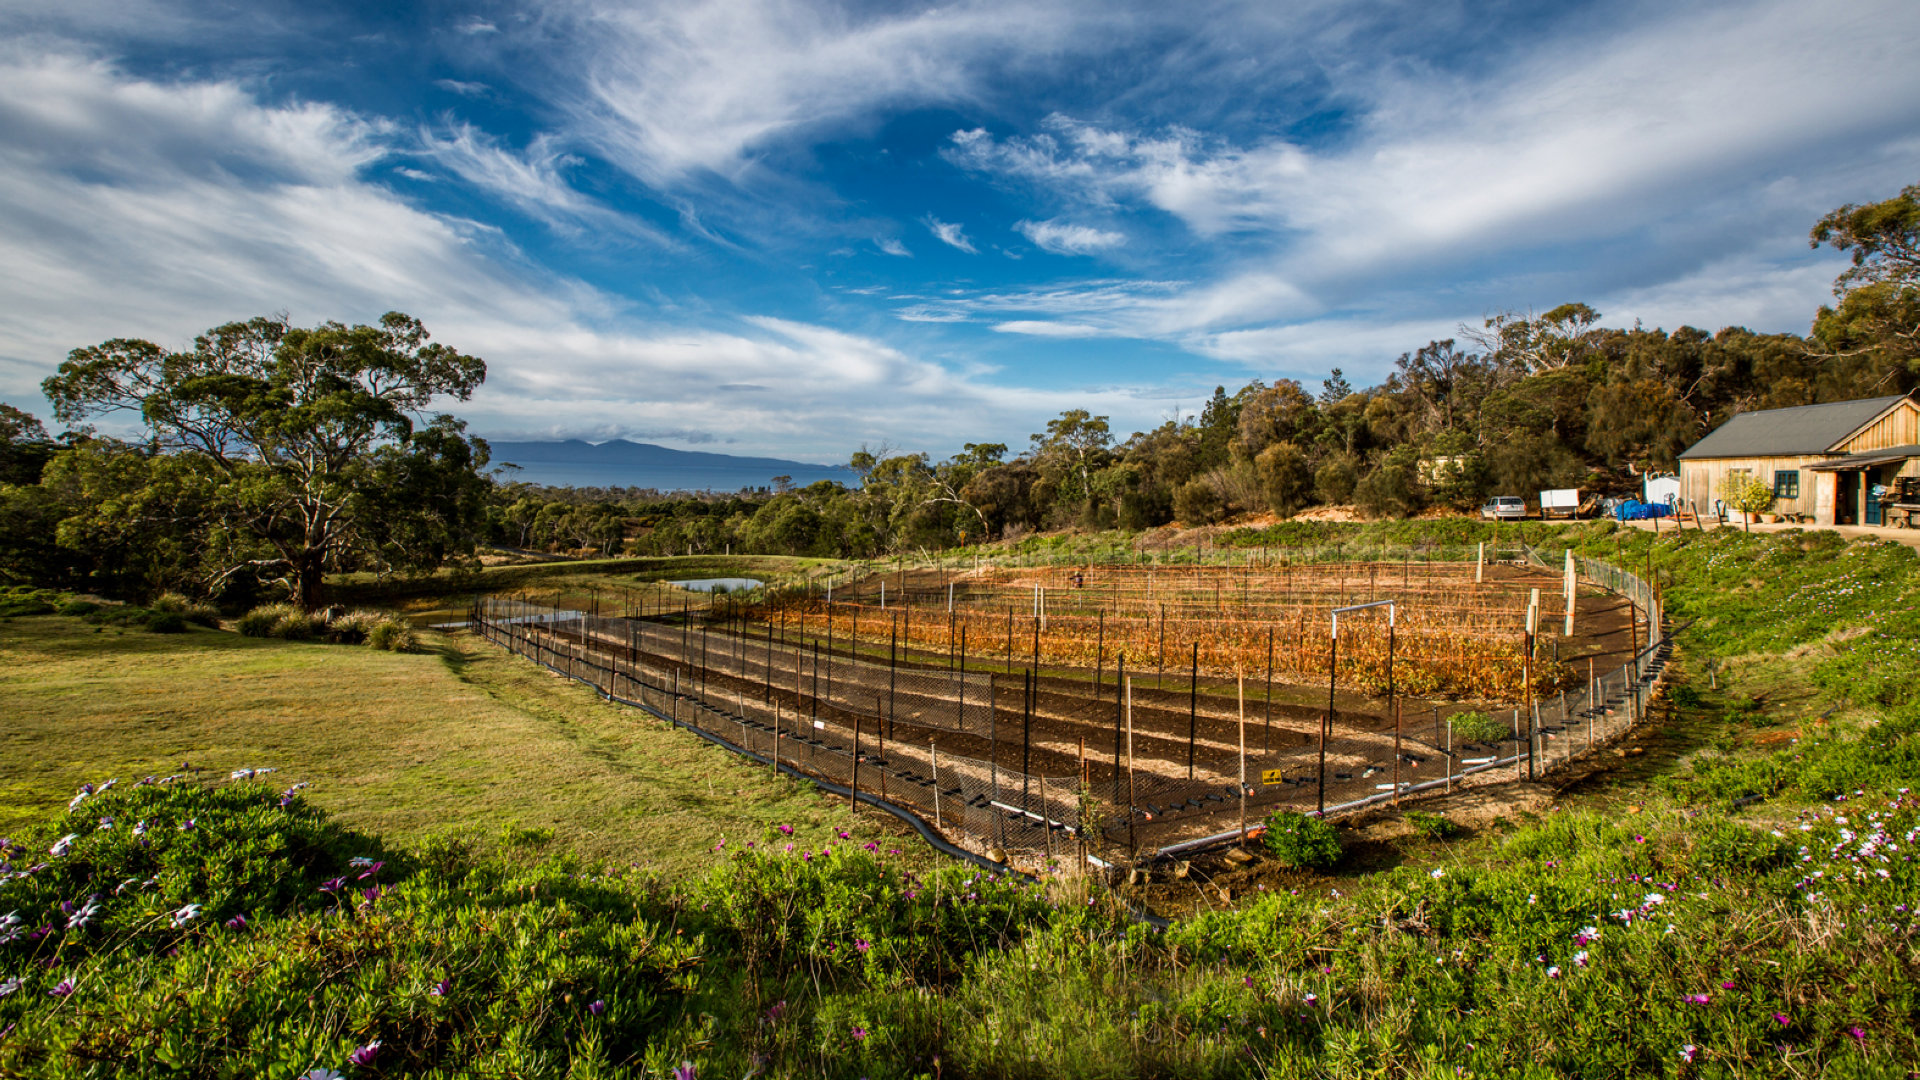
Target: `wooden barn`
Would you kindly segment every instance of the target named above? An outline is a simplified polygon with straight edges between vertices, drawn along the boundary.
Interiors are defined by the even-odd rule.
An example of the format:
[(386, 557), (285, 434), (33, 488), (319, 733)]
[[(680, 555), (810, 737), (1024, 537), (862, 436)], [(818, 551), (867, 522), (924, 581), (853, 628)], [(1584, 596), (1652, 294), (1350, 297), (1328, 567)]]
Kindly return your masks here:
[(1881, 498), (1898, 477), (1920, 477), (1920, 405), (1913, 394), (1741, 413), (1680, 454), (1681, 497), (1705, 513), (1715, 507), (1727, 475), (1744, 471), (1769, 482), (1776, 496), (1773, 513), (1801, 515), (1817, 524), (1887, 524)]

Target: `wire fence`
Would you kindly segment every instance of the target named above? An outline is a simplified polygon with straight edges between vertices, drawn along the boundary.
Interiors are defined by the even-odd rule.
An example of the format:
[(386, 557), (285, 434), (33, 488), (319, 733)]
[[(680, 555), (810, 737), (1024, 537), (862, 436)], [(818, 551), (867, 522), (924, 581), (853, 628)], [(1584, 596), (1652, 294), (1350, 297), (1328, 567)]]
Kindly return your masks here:
[[(1579, 686), (1498, 711), (1505, 733), (1476, 732), (1479, 743), (1457, 739), (1445, 708), (1391, 701), (1383, 714), (1287, 706), (1277, 727), (1271, 698), (1250, 710), (1212, 692), (1201, 710), (1198, 679), (1186, 690), (1148, 690), (1117, 674), (1077, 742), (1069, 745), (1056, 725), (1035, 743), (1032, 730), (1049, 708), (1046, 681), (1030, 672), (1010, 675), (928, 665), (821, 650), (818, 639), (783, 640), (774, 628), (687, 618), (608, 617), (495, 596), (476, 597), (469, 625), (491, 641), (676, 725), (695, 728), (774, 769), (829, 780), (904, 809), (977, 852), (1029, 862), (1090, 857), (1101, 863), (1154, 858), (1237, 837), (1279, 808), (1340, 815), (1412, 796), (1498, 781), (1544, 777), (1617, 740), (1643, 717), (1668, 651), (1658, 593), (1646, 580), (1600, 561), (1567, 556), (1567, 587), (1598, 586), (1631, 602), (1632, 659), (1611, 670), (1589, 670)], [(1033, 756), (1065, 768), (1034, 768)]]

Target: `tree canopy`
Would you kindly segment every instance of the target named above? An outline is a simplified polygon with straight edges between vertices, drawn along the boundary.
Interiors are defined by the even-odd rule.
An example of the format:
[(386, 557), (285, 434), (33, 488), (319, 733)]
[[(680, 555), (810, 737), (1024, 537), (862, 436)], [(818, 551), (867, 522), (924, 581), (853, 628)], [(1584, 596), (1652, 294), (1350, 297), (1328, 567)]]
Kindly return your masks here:
[[(73, 425), (116, 413), (139, 417), (155, 450), (175, 456), (203, 479), (206, 552), (215, 588), (240, 573), (281, 581), (308, 608), (321, 605), (327, 569), (432, 567), (471, 547), (471, 523), (484, 512), (486, 447), (450, 415), (420, 415), (436, 397), (466, 400), (485, 377), (485, 362), (431, 340), (419, 322), (396, 311), (374, 325), (293, 327), (283, 315), (221, 325), (196, 338), (192, 349), (175, 352), (140, 339), (117, 339), (74, 351), (42, 388), (60, 421)], [(104, 528), (127, 507), (107, 499), (93, 515)]]

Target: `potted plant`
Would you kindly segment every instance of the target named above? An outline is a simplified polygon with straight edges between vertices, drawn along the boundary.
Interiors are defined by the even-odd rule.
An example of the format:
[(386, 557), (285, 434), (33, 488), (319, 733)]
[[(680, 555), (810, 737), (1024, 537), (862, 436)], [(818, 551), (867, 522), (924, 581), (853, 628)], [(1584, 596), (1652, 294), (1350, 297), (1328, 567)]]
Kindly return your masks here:
[(1771, 485), (1750, 473), (1736, 472), (1728, 475), (1721, 484), (1721, 498), (1729, 508), (1741, 513), (1743, 522), (1749, 526), (1755, 516), (1770, 511), (1775, 498)]

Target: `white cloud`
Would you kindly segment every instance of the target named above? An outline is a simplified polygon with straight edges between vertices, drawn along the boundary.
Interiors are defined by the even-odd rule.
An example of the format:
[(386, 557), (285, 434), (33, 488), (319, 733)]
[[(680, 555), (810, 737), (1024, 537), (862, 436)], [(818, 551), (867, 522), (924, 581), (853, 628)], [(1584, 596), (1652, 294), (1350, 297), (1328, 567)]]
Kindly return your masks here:
[(942, 242), (968, 253), (977, 253), (977, 248), (965, 235), (963, 228), (960, 224), (943, 222), (929, 215), (923, 220), (929, 230)]
[(710, 173), (738, 179), (774, 144), (843, 125), (867, 123), (881, 109), (972, 99), (985, 72), (1023, 56), (1049, 53), (1072, 45), (1078, 14), (1064, 6), (982, 2), (898, 11), (882, 8), (865, 10), (814, 0), (687, 0), (683, 2), (600, 6), (584, 1), (548, 16), (569, 46), (567, 63), (584, 65), (584, 78), (567, 69), (554, 74), (565, 83), (577, 133), (637, 176), (656, 186), (673, 187), (693, 174)]
[(499, 198), (534, 219), (569, 230), (591, 227), (667, 243), (667, 238), (640, 220), (618, 213), (577, 191), (565, 178), (562, 171), (578, 163), (577, 159), (560, 151), (550, 135), (535, 136), (522, 155), (500, 146), (494, 139), (464, 122), (440, 131), (425, 129), (419, 133), (421, 152), (467, 182)]
[(1065, 255), (1084, 255), (1113, 248), (1124, 243), (1126, 238), (1123, 234), (1060, 221), (1037, 221), (1021, 220), (1014, 228), (1040, 248), (1051, 253)]
[(486, 83), (463, 81), (447, 78), (434, 80), (434, 85), (459, 95), (469, 97), (477, 97), (485, 94), (491, 89)]
[(899, 239), (892, 237), (879, 237), (874, 240), (876, 247), (885, 254), (898, 257), (911, 257), (911, 253)]
[[(494, 230), (461, 219), (424, 212), (368, 177), (384, 163), (392, 127), (328, 107), (264, 105), (231, 83), (145, 82), (95, 62), (0, 54), (0, 232), (0, 398), (45, 416), (36, 385), (74, 347), (118, 336), (145, 337), (176, 348), (218, 322), (286, 309), (297, 322), (370, 320), (395, 307), (421, 318), (438, 339), (489, 361), (490, 377), (471, 402), (453, 406), (480, 433), (497, 437), (683, 434), (682, 443), (717, 435), (727, 450), (833, 460), (867, 440), (954, 447), (986, 429), (1031, 430), (1060, 410), (1084, 403), (1130, 416), (1125, 391), (1031, 390), (979, 382), (977, 371), (921, 357), (873, 338), (790, 319), (752, 317), (705, 326), (676, 326), (629, 316), (624, 302), (532, 266)], [(528, 198), (549, 194), (540, 175), (496, 163), (504, 190), (525, 182)], [(479, 169), (488, 147), (452, 135), (448, 155)]]
[(498, 27), (490, 21), (478, 16), (472, 16), (456, 24), (453, 29), (459, 34), (473, 36), (498, 33)]
[[(1690, 276), (1729, 253), (1767, 245), (1772, 259), (1788, 257), (1815, 216), (1840, 201), (1898, 188), (1920, 164), (1910, 133), (1920, 124), (1920, 26), (1903, 0), (1867, 0), (1838, 9), (1774, 0), (1768, 3), (1686, 8), (1598, 33), (1586, 19), (1473, 77), (1439, 78), (1432, 70), (1358, 65), (1330, 69), (1355, 118), (1353, 134), (1317, 149), (1272, 136), (1238, 145), (1179, 126), (1147, 134), (1053, 115), (1034, 134), (998, 139), (980, 128), (955, 132), (945, 156), (957, 166), (1036, 186), (1057, 200), (1105, 213), (1150, 210), (1171, 214), (1201, 239), (1235, 235), (1249, 251), (1185, 297), (1136, 313), (1143, 331), (1165, 337), (1314, 316), (1379, 291), (1383, 280), (1484, 274), (1487, 262), (1552, 252), (1564, 268), (1556, 286), (1591, 295), (1616, 290), (1623, 276), (1638, 277), (1646, 290), (1671, 280), (1707, 297)], [(1819, 296), (1775, 289), (1776, 301), (1810, 311)], [(1614, 241), (1605, 258), (1579, 258), (1578, 245)], [(1674, 41), (1712, 43), (1675, 64)], [(1534, 297), (1511, 295), (1492, 302), (1524, 307)], [(1779, 323), (1784, 312), (1769, 306), (1762, 321)], [(1622, 254), (1617, 242), (1632, 237), (1641, 247)], [(1756, 229), (1758, 211), (1776, 228)]]

